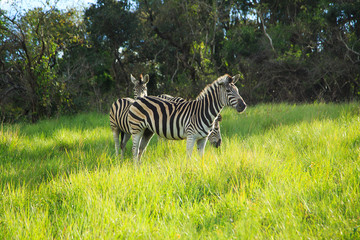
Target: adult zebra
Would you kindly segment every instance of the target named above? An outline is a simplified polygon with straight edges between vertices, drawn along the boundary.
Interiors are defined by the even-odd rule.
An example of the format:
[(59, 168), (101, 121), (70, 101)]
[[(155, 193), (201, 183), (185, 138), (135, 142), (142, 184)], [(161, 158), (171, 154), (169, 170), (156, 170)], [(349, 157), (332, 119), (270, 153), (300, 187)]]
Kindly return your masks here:
[[(123, 160), (125, 151), (126, 144), (131, 137), (130, 128), (128, 121), (128, 114), (130, 106), (136, 101), (131, 98), (122, 98), (116, 100), (112, 105), (110, 111), (110, 124), (113, 134), (115, 145), (116, 157), (119, 153), (119, 146), (121, 149), (121, 157)], [(140, 75), (140, 80), (135, 79), (131, 74), (131, 80), (134, 85), (134, 98), (142, 97), (147, 96), (147, 86), (146, 86), (149, 81), (149, 75), (144, 76)], [(221, 137), (219, 125), (215, 120), (214, 127), (211, 131), (211, 136), (212, 136), (209, 140), (213, 146), (218, 147), (221, 145), (222, 138)], [(179, 97), (174, 97), (163, 93), (160, 97), (176, 102), (181, 102), (186, 100)], [(119, 136), (121, 132), (121, 144), (119, 144)]]
[[(130, 132), (130, 128), (128, 122), (128, 113), (130, 106), (136, 101), (131, 98), (122, 98), (116, 100), (112, 105), (110, 111), (110, 125), (112, 130), (115, 143), (116, 157), (119, 153), (119, 135), (121, 132), (121, 146), (120, 144), (121, 152), (121, 157), (124, 158), (124, 155), (126, 144), (131, 136)], [(147, 84), (149, 80), (149, 75), (144, 76), (140, 75), (140, 81), (131, 75), (131, 80), (134, 85), (134, 98), (142, 97), (147, 96)]]
[(128, 119), (133, 139), (133, 145), (132, 149), (134, 160), (139, 161), (143, 152), (154, 133), (166, 139), (176, 140), (187, 139), (187, 144), (186, 149), (188, 158), (191, 154), (196, 141), (199, 154), (203, 155), (208, 136), (215, 120), (225, 105), (234, 107), (238, 112), (242, 112), (246, 109), (246, 105), (239, 93), (235, 84), (241, 76), (239, 75), (232, 77), (226, 74), (204, 88), (204, 89), (195, 100), (177, 103), (157, 97), (149, 96), (137, 99), (129, 108), (129, 112)]

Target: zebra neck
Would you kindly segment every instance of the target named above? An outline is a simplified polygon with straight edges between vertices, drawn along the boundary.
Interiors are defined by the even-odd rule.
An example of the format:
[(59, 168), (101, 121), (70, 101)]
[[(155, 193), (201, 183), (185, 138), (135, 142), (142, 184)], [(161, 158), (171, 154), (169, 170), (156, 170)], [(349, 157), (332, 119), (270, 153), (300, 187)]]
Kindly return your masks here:
[(221, 97), (219, 89), (214, 87), (203, 93), (202, 93), (201, 97), (199, 96), (196, 100), (199, 104), (199, 111), (198, 111), (201, 118), (204, 119), (207, 126), (211, 127), (215, 119), (219, 114), (224, 107), (224, 104), (220, 101)]

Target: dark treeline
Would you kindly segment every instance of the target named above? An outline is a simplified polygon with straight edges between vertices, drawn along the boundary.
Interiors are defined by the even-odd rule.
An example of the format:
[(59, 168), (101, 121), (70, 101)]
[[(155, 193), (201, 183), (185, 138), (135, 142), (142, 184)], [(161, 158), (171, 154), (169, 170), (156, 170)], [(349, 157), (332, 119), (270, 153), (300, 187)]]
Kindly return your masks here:
[(138, 78), (140, 74), (150, 74), (149, 91), (151, 95), (166, 93), (192, 99), (204, 86), (225, 73), (242, 75), (242, 80), (238, 85), (241, 94), (248, 103), (287, 101), (291, 102), (344, 101), (360, 98), (360, 1), (330, 0), (252, 0), (226, 1), (200, 0), (192, 1), (170, 0), (145, 0), (129, 1), (99, 0), (83, 12), (74, 10), (60, 10), (54, 6), (32, 9), (11, 15), (0, 9), (0, 108), (2, 121), (14, 121), (20, 119), (35, 121), (43, 117), (89, 110), (107, 111), (115, 98), (133, 96), (130, 74)]

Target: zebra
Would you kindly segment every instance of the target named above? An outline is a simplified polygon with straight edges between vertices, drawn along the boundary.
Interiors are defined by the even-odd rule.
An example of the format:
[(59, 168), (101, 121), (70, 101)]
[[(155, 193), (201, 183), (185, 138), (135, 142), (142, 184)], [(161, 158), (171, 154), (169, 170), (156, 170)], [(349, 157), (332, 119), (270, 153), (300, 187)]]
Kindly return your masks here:
[[(121, 156), (123, 160), (126, 144), (131, 136), (130, 132), (130, 128), (128, 122), (128, 113), (130, 106), (136, 101), (131, 98), (122, 98), (116, 100), (112, 105), (110, 111), (110, 125), (112, 130), (113, 136), (115, 142), (115, 146), (116, 156), (118, 156), (119, 152), (119, 135), (121, 132), (121, 146), (120, 144), (121, 152)], [(149, 80), (149, 75), (144, 76), (140, 75), (140, 81), (131, 75), (131, 80), (134, 85), (134, 98), (137, 99), (137, 98), (147, 96), (147, 84)]]
[[(208, 142), (209, 140), (210, 144), (217, 148), (221, 146), (222, 140), (220, 129), (220, 125), (219, 123), (222, 119), (222, 117), (220, 113), (217, 118), (215, 120), (212, 128), (208, 137)], [(170, 95), (166, 94), (160, 94), (162, 95), (158, 95), (158, 97), (172, 101), (178, 103), (186, 101), (186, 100), (180, 97), (174, 97)]]
[(208, 140), (213, 146), (217, 148), (220, 147), (221, 143), (222, 143), (222, 139), (220, 129), (220, 123), (218, 122), (222, 121), (222, 117), (220, 113), (215, 120), (214, 123), (212, 130), (211, 129), (210, 133), (208, 137)]
[[(130, 138), (131, 134), (130, 131), (130, 127), (128, 123), (128, 112), (130, 105), (134, 103), (135, 100), (131, 98), (121, 98), (114, 102), (111, 107), (110, 112), (110, 125), (113, 133), (113, 137), (115, 142), (116, 157), (119, 153), (119, 135), (121, 132), (121, 142), (120, 146), (121, 150), (121, 157), (123, 160), (125, 151), (126, 144)], [(144, 76), (140, 75), (140, 80), (135, 79), (131, 74), (131, 80), (134, 85), (134, 98), (136, 99), (139, 97), (147, 96), (147, 86), (146, 86), (149, 81), (149, 75)], [(211, 136), (212, 136), (209, 140), (211, 144), (217, 148), (221, 145), (222, 140), (219, 127), (214, 127), (211, 131)], [(175, 97), (166, 94), (162, 94), (158, 96), (175, 102), (181, 102), (186, 100), (179, 97)], [(218, 126), (216, 120), (214, 126)]]
[(137, 99), (129, 108), (128, 119), (133, 140), (133, 144), (132, 149), (134, 161), (140, 161), (143, 152), (154, 133), (166, 139), (176, 140), (187, 139), (186, 147), (187, 157), (191, 157), (193, 148), (196, 141), (198, 151), (200, 156), (204, 155), (204, 150), (209, 133), (213, 125), (215, 119), (226, 105), (231, 106), (239, 112), (243, 112), (246, 108), (246, 104), (240, 95), (235, 84), (241, 75), (232, 76), (225, 74), (204, 88), (195, 100), (177, 103), (158, 97), (149, 96)]

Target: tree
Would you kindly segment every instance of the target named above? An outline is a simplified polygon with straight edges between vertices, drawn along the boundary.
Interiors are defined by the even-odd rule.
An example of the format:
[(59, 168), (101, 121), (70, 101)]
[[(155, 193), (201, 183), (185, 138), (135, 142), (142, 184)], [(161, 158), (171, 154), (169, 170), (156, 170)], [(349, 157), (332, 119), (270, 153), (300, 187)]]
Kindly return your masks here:
[(73, 11), (60, 11), (55, 8), (31, 10), (12, 18), (1, 12), (0, 19), (0, 106), (3, 115), (28, 115), (33, 121), (42, 116), (51, 116), (59, 112), (89, 109), (106, 110), (115, 98), (132, 96), (132, 86), (128, 76), (148, 73), (151, 77), (148, 86), (150, 94), (167, 93), (193, 99), (204, 85), (225, 73), (233, 74), (242, 73), (243, 79), (237, 84), (243, 96), (250, 104), (265, 101), (339, 101), (360, 98), (360, 15), (358, 2), (326, 0), (315, 1), (305, 0), (287, 1), (263, 0), (255, 1), (243, 0), (225, 1), (203, 0), (198, 1), (160, 0), (99, 0), (80, 15)]
[(58, 81), (57, 75), (57, 59), (60, 53), (73, 46), (84, 43), (83, 37), (76, 12), (71, 10), (63, 12), (53, 8), (49, 10), (44, 10), (41, 8), (35, 8), (18, 17), (10, 18), (1, 11), (1, 16), (5, 24), (1, 24), (1, 33), (4, 37), (0, 49), (1, 55), (5, 57), (6, 64), (12, 67), (10, 69), (3, 66), (3, 71), (6, 71), (6, 75), (1, 78), (2, 84), (5, 87), (2, 101), (9, 96), (9, 92), (16, 90), (15, 95), (22, 94), (22, 100), (14, 102), (19, 105), (11, 108), (17, 108), (24, 114), (28, 115), (33, 122), (43, 115), (51, 116), (53, 112), (59, 110), (62, 104), (66, 104), (67, 99), (64, 90), (65, 87), (63, 82)]
[[(93, 68), (96, 69), (92, 77), (94, 84), (98, 84), (102, 81), (104, 81), (104, 77), (109, 73), (120, 92), (129, 95), (130, 91), (130, 75), (135, 68), (135, 67), (130, 66), (136, 62), (137, 54), (136, 50), (139, 40), (137, 36), (138, 32), (138, 24), (136, 14), (131, 11), (131, 5), (129, 1), (102, 0), (98, 0), (96, 4), (93, 4), (90, 8), (85, 11), (85, 20), (88, 32), (90, 32), (90, 38), (93, 45), (89, 51), (92, 51), (92, 55), (98, 57), (99, 64)], [(104, 66), (102, 62), (107, 62), (111, 64)]]

